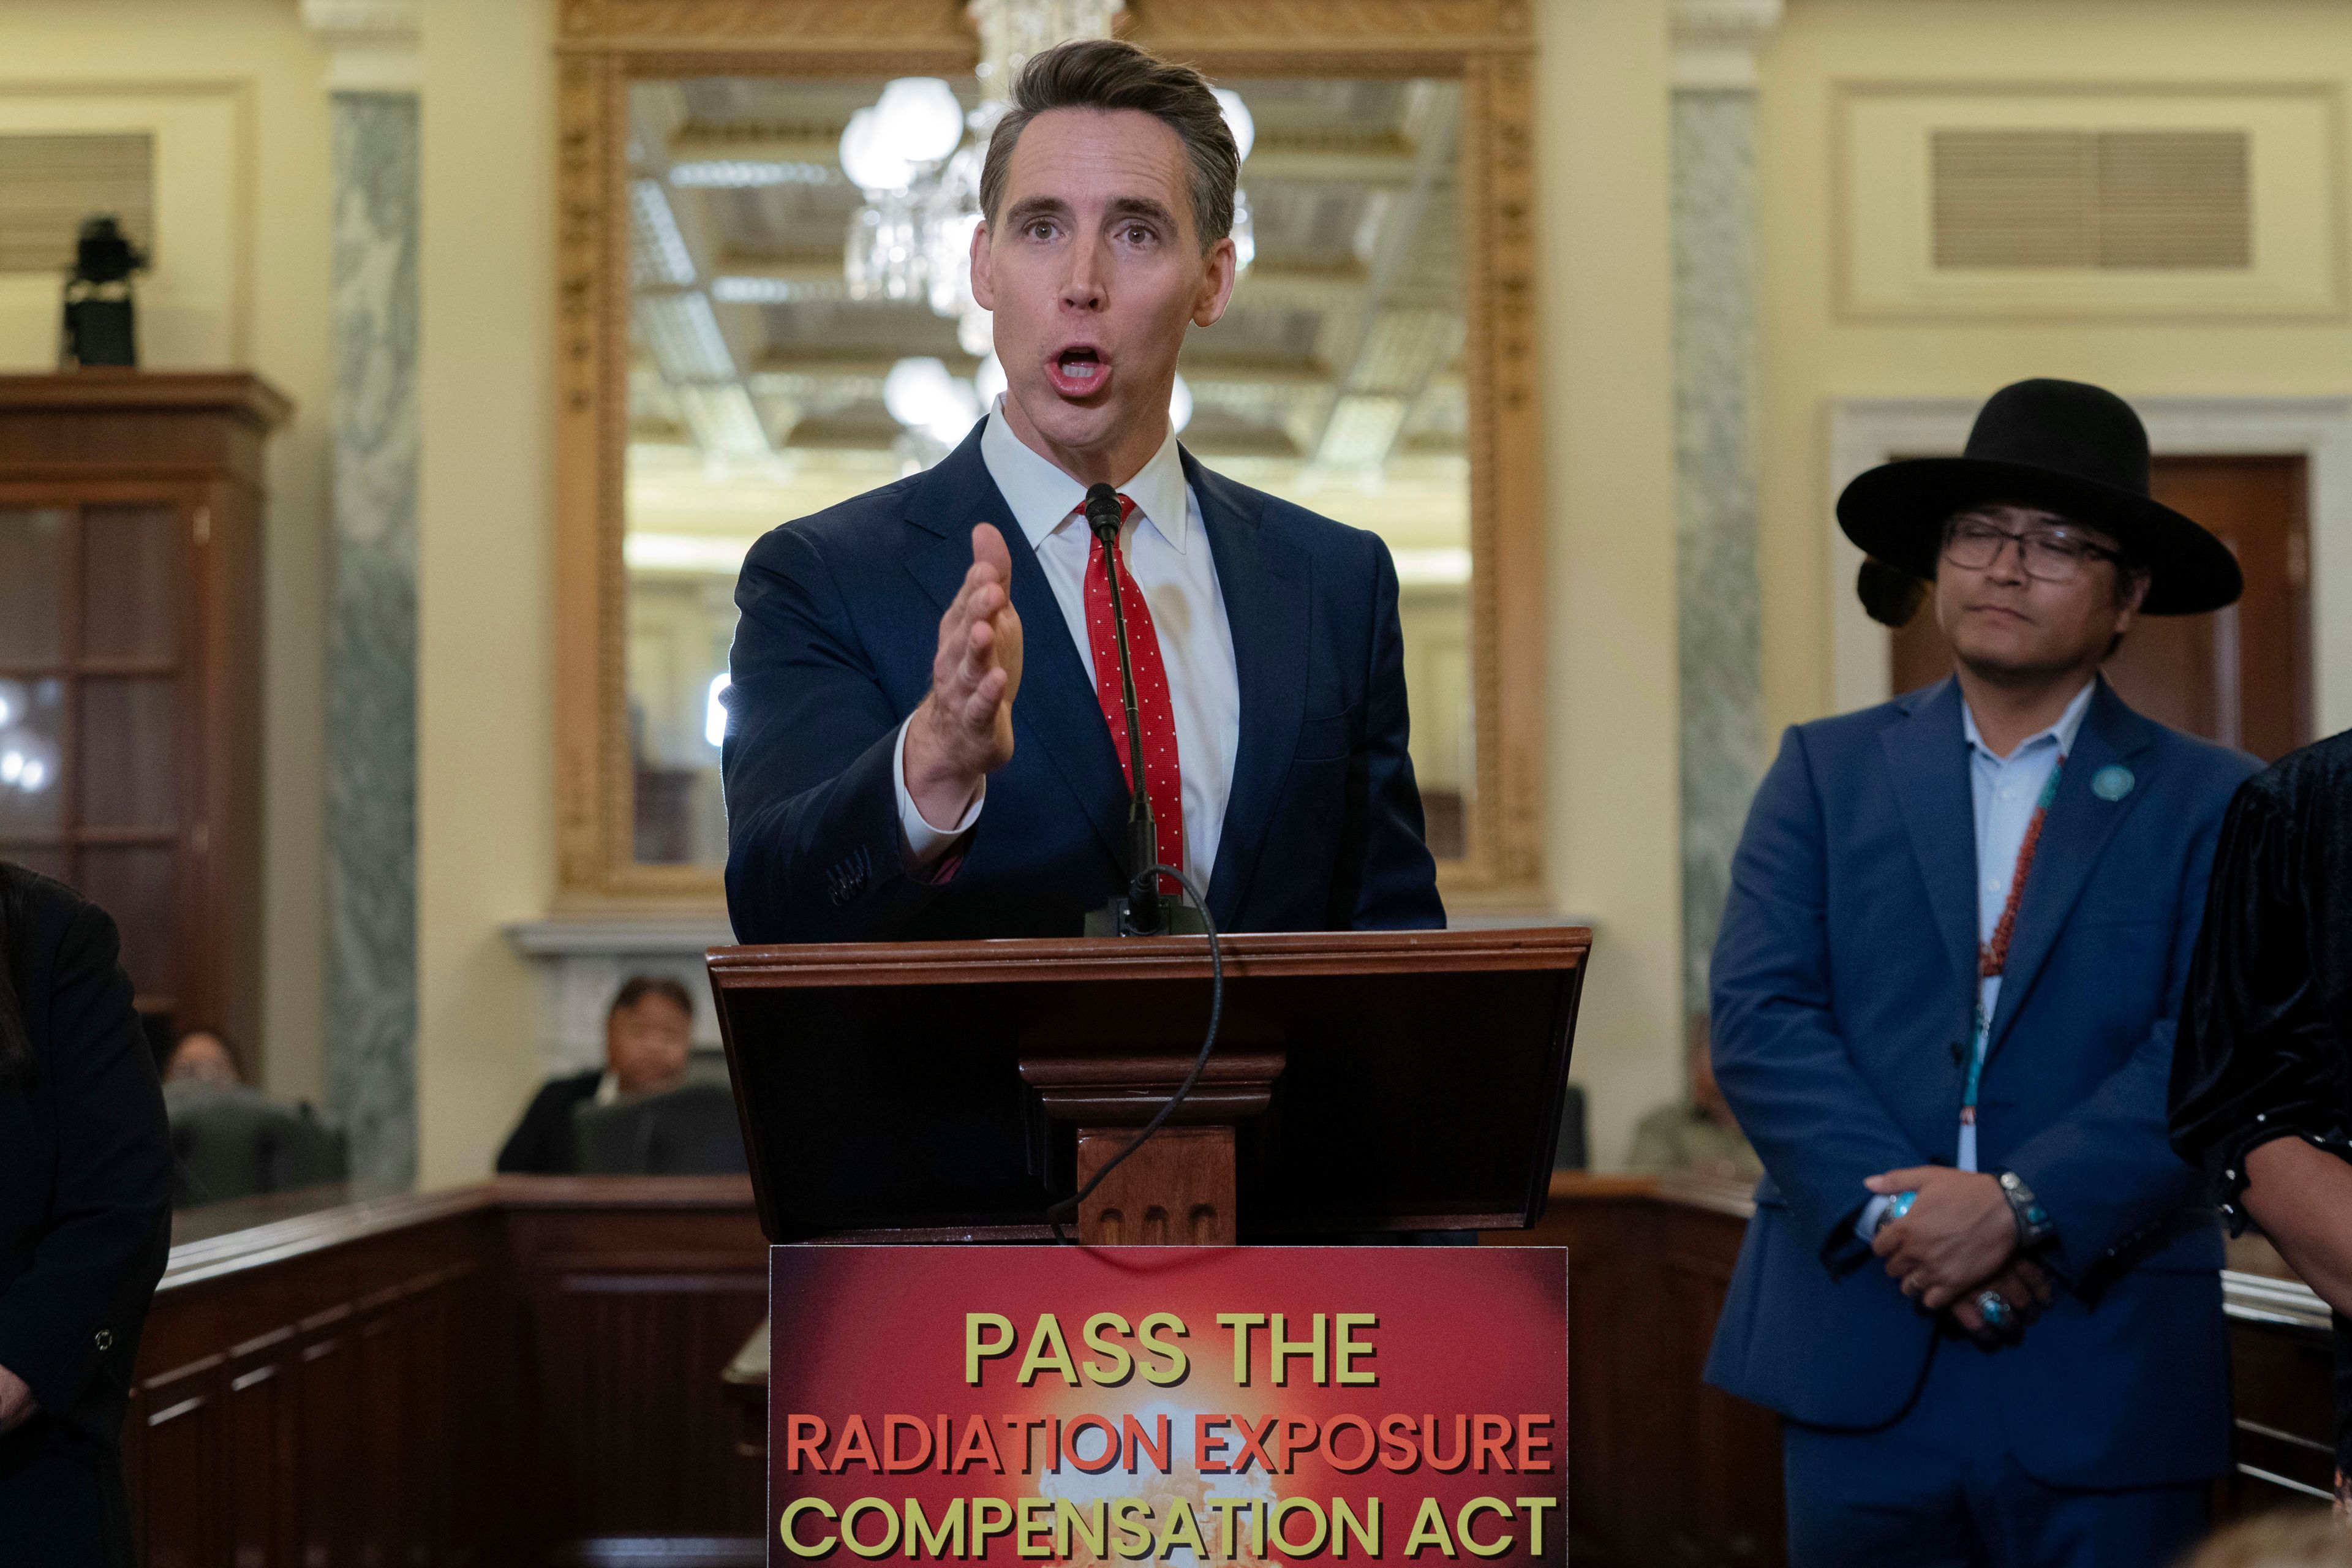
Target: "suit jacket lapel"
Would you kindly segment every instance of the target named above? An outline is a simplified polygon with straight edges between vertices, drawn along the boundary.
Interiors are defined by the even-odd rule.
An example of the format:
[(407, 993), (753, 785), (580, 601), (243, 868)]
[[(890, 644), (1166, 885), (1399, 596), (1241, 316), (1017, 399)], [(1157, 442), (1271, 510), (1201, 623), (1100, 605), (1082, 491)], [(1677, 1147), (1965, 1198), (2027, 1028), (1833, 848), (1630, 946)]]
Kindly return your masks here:
[(1210, 541), (1234, 648), (1240, 710), (1238, 745), (1228, 803), (1208, 892), (1211, 911), (1222, 930), (1233, 923), (1265, 846), (1265, 832), (1294, 754), (1305, 712), (1310, 566), (1295, 550), (1265, 535), (1260, 518), (1263, 498), (1201, 467), (1188, 450), (1181, 458)]
[(2071, 752), (2067, 755), (2021, 898), (1988, 1044), (1988, 1056), (2000, 1047), (2039, 975), (2109, 839), (2143, 793), (2144, 776), (2118, 801), (2101, 800), (2091, 785), (2102, 770), (2145, 752), (2154, 735), (2150, 722), (2131, 710), (2101, 678)]
[(1977, 909), (1973, 804), (1958, 682), (1950, 678), (1920, 698), (1906, 721), (1890, 726), (1881, 736), (1898, 804), (1956, 978), (1972, 989), (1977, 980)]
[(905, 564), (943, 614), (971, 565), (970, 531), (980, 521), (993, 522), (1004, 535), (1013, 565), (1012, 600), (1023, 626), (1024, 672), (1014, 704), (1015, 747), (1033, 746), (1048, 756), (1115, 861), (1121, 858), (1127, 792), (1105, 721), (1059, 604), (1032, 548), (985, 466), (979, 427), (909, 491), (908, 521), (927, 534), (908, 554)]

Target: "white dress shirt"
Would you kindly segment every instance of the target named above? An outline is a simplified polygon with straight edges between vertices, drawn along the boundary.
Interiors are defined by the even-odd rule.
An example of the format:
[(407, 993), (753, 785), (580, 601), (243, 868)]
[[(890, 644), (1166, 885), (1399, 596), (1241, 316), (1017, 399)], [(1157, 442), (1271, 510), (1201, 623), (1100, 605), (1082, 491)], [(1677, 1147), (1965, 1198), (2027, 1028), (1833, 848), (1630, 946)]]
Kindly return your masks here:
[[(1975, 835), (1979, 947), (1990, 941), (2007, 901), (2023, 840), (2053, 769), (2072, 750), (2095, 689), (2095, 678), (2078, 692), (2053, 724), (2022, 741), (2005, 758), (1995, 753), (1983, 739), (1969, 707), (1963, 701), (1963, 731), (1969, 754)], [(1977, 1171), (1976, 1125), (1965, 1121), (1959, 1126), (1955, 1164), (1959, 1170)], [(1996, 975), (1979, 978), (1979, 1016), (1989, 1027), (1996, 1010), (2002, 977)], [(1857, 1220), (1856, 1229), (1868, 1239), (1891, 1197), (1874, 1197)], [(1982, 1054), (1989, 1043), (1984, 1032), (1972, 1030), (1969, 1047), (1972, 1057)]]
[[(1148, 605), (1169, 686), (1179, 753), (1186, 870), (1204, 893), (1215, 861), (1238, 744), (1240, 704), (1232, 633), (1196, 496), (1186, 482), (1173, 430), (1157, 451), (1118, 490), (1135, 504), (1121, 534), (1121, 556)], [(1022, 441), (1006, 421), (1001, 395), (982, 432), (982, 457), (1054, 592), (1091, 689), (1096, 672), (1083, 598), (1093, 539), (1081, 512), (1086, 487)], [(985, 781), (961, 819), (943, 829), (923, 819), (906, 784), (904, 722), (898, 739), (896, 775), (905, 852), (910, 865), (926, 866), (977, 822), (985, 801)], [(1030, 647), (1049, 633), (1034, 626), (1024, 628)]]

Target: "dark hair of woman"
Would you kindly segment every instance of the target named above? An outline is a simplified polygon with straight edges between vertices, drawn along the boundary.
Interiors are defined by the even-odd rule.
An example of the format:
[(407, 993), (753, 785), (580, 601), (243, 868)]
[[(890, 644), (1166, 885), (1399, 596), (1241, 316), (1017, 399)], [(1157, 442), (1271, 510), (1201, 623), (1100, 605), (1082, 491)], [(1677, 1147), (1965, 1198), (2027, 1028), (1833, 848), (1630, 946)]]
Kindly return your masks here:
[(694, 1012), (692, 998), (684, 984), (670, 976), (641, 975), (631, 976), (619, 990), (608, 1010), (608, 1016), (633, 1008), (649, 995), (658, 995), (670, 1002), (690, 1017)]
[(16, 985), (16, 953), (14, 928), (17, 921), (19, 898), (17, 878), (23, 874), (15, 867), (0, 861), (0, 1090), (29, 1087), (35, 1075), (36, 1062)]

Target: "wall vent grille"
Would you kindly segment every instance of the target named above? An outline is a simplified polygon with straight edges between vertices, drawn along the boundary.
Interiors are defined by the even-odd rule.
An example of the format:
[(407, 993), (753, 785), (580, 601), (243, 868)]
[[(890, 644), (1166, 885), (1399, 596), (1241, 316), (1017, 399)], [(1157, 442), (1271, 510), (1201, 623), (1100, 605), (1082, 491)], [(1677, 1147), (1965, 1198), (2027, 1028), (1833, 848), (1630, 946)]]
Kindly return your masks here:
[(1931, 135), (1934, 263), (1937, 269), (2243, 270), (2252, 266), (2250, 136), (2243, 131), (2100, 131), (1937, 130)]
[(148, 132), (0, 134), (0, 273), (63, 273), (74, 261), (76, 235), (83, 219), (99, 213), (113, 213), (135, 245), (152, 252), (154, 237), (152, 168), (154, 138)]

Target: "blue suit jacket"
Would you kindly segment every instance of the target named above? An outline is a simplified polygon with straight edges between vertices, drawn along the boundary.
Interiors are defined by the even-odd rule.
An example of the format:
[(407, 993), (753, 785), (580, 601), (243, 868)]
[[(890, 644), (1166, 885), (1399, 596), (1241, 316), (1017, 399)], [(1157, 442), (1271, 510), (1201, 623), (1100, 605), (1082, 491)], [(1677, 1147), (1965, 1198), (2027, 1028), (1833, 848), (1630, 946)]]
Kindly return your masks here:
[[(739, 940), (769, 942), (1070, 935), (1119, 888), (1128, 790), (1094, 689), (1045, 575), (985, 467), (978, 428), (936, 468), (769, 532), (749, 552), (740, 578), (723, 762), (730, 824), (729, 903)], [(1265, 931), (1443, 926), (1410, 757), (1395, 568), (1381, 540), (1209, 472), (1186, 452), (1182, 467), (1198, 500), (1231, 626), (1240, 693), (1240, 735), (1230, 798), (1206, 898), (1220, 930)], [(971, 565), (971, 530), (984, 521), (1004, 532), (1013, 562), (1012, 599), (1024, 627), (1024, 674), (1013, 706), (1015, 755), (990, 782), (961, 868), (942, 885), (915, 878), (904, 865), (892, 765), (897, 728), (928, 693), (940, 617)]]
[[(1958, 684), (1951, 679), (1874, 709), (1791, 729), (1750, 810), (1712, 964), (1713, 1058), (1718, 1082), (1767, 1168), (1706, 1370), (1709, 1383), (1813, 1425), (1870, 1429), (1904, 1413), (1937, 1344), (1934, 1321), (1911, 1304), (1851, 1231), (1871, 1173), (1955, 1159), (1963, 1055), (1973, 1013), (1979, 934), (1972, 795)], [(2021, 906), (1979, 1092), (1979, 1148), (1982, 1169), (2011, 1168), (2033, 1188), (2056, 1222), (2059, 1300), (2013, 1346), (1990, 1352), (1950, 1340), (1937, 1353), (1988, 1357), (2003, 1412), (2001, 1432), (1983, 1435), (2051, 1484), (2117, 1488), (2204, 1478), (2227, 1467), (2229, 1392), (2216, 1219), (2200, 1203), (2200, 1173), (2168, 1149), (2165, 1109), (2174, 1028), (2221, 815), (2252, 760), (2170, 731), (2133, 712), (2102, 680), (2066, 762)], [(2111, 765), (2129, 769), (2134, 785), (2115, 802), (2093, 793), (2093, 780)]]

